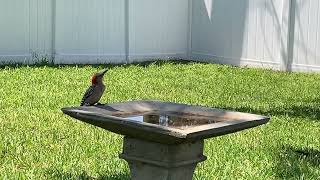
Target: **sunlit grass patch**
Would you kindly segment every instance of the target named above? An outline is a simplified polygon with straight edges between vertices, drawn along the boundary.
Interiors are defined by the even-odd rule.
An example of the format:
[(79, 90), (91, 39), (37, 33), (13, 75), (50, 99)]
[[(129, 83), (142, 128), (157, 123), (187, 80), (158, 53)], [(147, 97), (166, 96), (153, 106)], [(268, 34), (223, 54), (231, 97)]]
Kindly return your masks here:
[[(243, 112), (250, 112), (270, 116), (271, 120), (267, 125), (233, 134), (211, 139), (205, 141), (205, 155), (209, 158), (196, 169), (195, 179), (295, 179), (303, 178), (312, 179), (320, 178), (320, 165), (319, 161), (320, 143), (320, 94), (320, 74), (315, 74), (275, 72), (270, 70), (239, 68), (229, 66), (199, 63), (176, 63), (168, 62), (142, 65), (134, 65), (112, 66), (104, 81), (107, 86), (107, 90), (102, 99), (101, 103), (108, 103), (140, 99), (153, 99), (235, 110)], [(79, 122), (62, 114), (61, 108), (67, 106), (78, 106), (85, 90), (90, 83), (90, 76), (95, 72), (101, 70), (106, 66), (42, 66), (30, 67), (26, 66), (10, 67), (3, 67), (0, 72), (0, 179), (78, 179), (98, 178), (103, 179), (128, 179), (129, 171), (127, 164), (118, 158), (122, 145), (122, 137), (95, 127)]]

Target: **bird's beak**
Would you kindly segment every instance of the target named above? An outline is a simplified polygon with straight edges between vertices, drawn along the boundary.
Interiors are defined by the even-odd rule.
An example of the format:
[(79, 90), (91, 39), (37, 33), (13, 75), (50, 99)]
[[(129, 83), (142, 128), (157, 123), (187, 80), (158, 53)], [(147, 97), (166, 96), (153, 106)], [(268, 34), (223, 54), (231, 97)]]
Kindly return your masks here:
[(102, 76), (109, 70), (107, 69), (102, 72)]

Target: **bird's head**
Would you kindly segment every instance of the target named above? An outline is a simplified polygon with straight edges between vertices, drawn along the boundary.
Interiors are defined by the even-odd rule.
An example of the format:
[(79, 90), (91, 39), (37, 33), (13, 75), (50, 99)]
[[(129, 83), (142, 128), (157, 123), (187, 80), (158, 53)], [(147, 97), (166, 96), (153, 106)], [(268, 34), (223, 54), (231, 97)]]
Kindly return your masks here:
[(98, 83), (102, 83), (103, 78), (105, 74), (108, 70), (107, 68), (106, 70), (105, 70), (101, 72), (96, 73), (93, 75), (91, 80), (93, 85)]

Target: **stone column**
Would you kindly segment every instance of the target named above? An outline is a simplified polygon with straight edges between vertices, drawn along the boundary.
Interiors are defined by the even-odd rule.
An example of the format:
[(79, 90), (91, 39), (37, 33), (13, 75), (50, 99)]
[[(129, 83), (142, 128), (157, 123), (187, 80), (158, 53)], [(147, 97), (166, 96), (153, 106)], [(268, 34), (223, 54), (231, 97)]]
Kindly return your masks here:
[(192, 179), (197, 163), (206, 160), (206, 158), (203, 154), (203, 139), (193, 143), (188, 143), (172, 145), (163, 144), (125, 137), (123, 147), (123, 153), (119, 155), (120, 158), (125, 159), (128, 163), (130, 168), (132, 180), (192, 180)]

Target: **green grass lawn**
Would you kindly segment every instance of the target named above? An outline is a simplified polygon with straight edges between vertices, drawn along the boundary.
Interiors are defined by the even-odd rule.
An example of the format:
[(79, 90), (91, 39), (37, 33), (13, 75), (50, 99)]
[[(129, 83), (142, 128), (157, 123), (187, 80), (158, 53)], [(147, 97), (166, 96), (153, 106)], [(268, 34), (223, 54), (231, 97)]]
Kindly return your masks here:
[[(320, 74), (290, 73), (276, 72), (269, 70), (238, 68), (221, 65), (194, 63), (181, 64), (169, 62), (140, 65), (112, 66), (104, 81), (108, 86), (101, 103), (108, 103), (141, 99), (153, 99), (249, 112), (270, 116), (271, 120), (268, 124), (252, 129), (233, 134), (211, 139), (205, 141), (205, 154), (209, 159), (198, 165), (193, 179), (320, 179)], [(0, 179), (129, 179), (129, 170), (125, 161), (118, 158), (118, 154), (122, 148), (122, 137), (98, 128), (77, 121), (65, 115), (59, 109), (63, 107), (79, 105), (82, 95), (90, 83), (90, 76), (104, 66), (63, 66), (7, 67), (0, 68)]]

